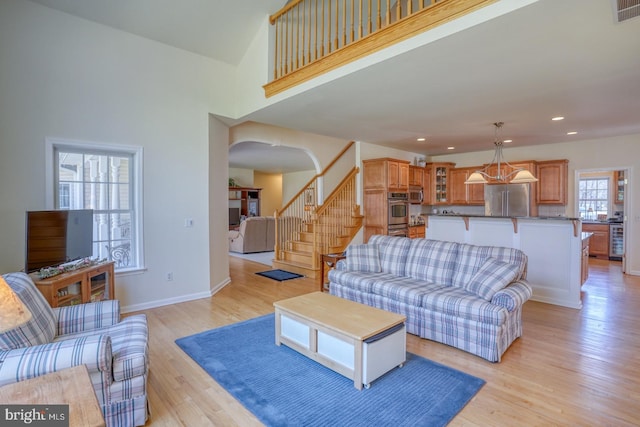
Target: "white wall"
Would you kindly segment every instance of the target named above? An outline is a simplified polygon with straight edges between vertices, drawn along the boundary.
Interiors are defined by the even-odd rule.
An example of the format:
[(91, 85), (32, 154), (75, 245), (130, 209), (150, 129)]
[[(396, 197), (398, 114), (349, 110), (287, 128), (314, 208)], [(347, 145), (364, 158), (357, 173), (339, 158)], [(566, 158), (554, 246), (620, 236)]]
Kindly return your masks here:
[(234, 179), (236, 186), (241, 187), (254, 187), (254, 169), (232, 168), (228, 168), (229, 179), (230, 178)]
[(309, 171), (305, 171), (286, 173), (282, 175), (282, 195), (283, 205), (287, 203), (316, 175), (316, 171), (310, 169)]
[[(507, 161), (514, 162), (521, 160), (538, 160), (569, 159), (569, 180), (568, 184), (569, 196), (569, 203), (566, 209), (567, 216), (576, 216), (576, 203), (577, 199), (576, 188), (577, 171), (605, 169), (629, 169), (628, 190), (625, 195), (625, 209), (628, 215), (628, 220), (625, 226), (626, 240), (627, 273), (640, 275), (640, 197), (636, 197), (640, 190), (640, 134), (600, 139), (579, 141), (557, 144), (546, 144), (533, 147), (508, 148), (504, 149), (504, 156)], [(482, 162), (489, 162), (493, 155), (493, 151), (481, 152), (433, 157), (429, 161), (448, 161), (456, 163), (456, 167), (474, 166), (479, 164), (478, 159), (487, 159)]]
[[(207, 284), (212, 293), (230, 282), (229, 269), (228, 242), (228, 211), (220, 208), (228, 203), (228, 182), (226, 178), (228, 174), (228, 151), (227, 147), (229, 136), (229, 131), (228, 127), (212, 115), (209, 115), (209, 145), (208, 149), (209, 173), (208, 179), (209, 185), (209, 193), (207, 210), (209, 223), (209, 233), (204, 233), (203, 238), (208, 241), (209, 248), (208, 253), (209, 276), (210, 280)], [(192, 256), (190, 248), (184, 247), (185, 252)]]
[[(142, 146), (144, 150), (144, 190), (145, 272), (116, 277), (116, 294), (125, 308), (134, 309), (208, 295), (211, 287), (228, 276), (228, 268), (217, 277), (209, 277), (209, 111), (231, 115), (234, 97), (229, 82), (234, 80), (234, 69), (219, 62), (81, 19), (24, 0), (1, 0), (0, 5), (0, 181), (0, 272), (21, 270), (24, 260), (24, 214), (26, 210), (52, 208), (45, 205), (45, 141), (47, 137)], [(228, 147), (225, 140), (219, 151), (213, 147), (226, 163)], [(184, 218), (193, 218), (194, 228), (184, 228)], [(168, 271), (173, 272), (174, 280), (169, 282), (164, 279)], [(222, 184), (226, 189), (226, 168)]]
[(255, 172), (254, 177), (255, 187), (262, 189), (261, 194), (261, 216), (273, 216), (275, 212), (283, 206), (282, 192), (283, 184), (283, 177), (281, 173), (274, 174)]

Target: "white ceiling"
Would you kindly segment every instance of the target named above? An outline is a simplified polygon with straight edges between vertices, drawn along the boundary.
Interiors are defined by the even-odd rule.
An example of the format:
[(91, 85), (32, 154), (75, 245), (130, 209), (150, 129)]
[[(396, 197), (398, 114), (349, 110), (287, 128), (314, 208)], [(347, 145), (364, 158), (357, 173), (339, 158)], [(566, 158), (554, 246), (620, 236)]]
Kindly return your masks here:
[[(513, 139), (511, 146), (526, 146), (640, 133), (640, 17), (620, 23), (615, 22), (611, 0), (539, 0), (532, 4), (288, 98), (241, 118), (348, 140), (358, 140), (430, 155), (493, 149), (493, 122), (505, 121), (501, 137)], [(236, 65), (266, 15), (276, 12), (285, 2), (280, 0), (96, 0), (34, 0), (41, 4)], [(287, 150), (275, 156), (260, 150), (258, 160), (273, 159), (279, 168), (266, 163), (254, 169), (270, 172), (286, 171), (288, 167), (313, 169), (310, 161), (306, 164), (298, 158), (283, 162)], [(231, 167), (244, 167), (248, 164), (234, 163), (237, 157), (250, 161), (247, 146), (240, 157), (232, 153), (243, 148), (241, 144), (233, 147), (230, 159)], [(551, 117), (562, 115), (566, 120), (552, 123)], [(416, 142), (417, 137), (426, 137), (427, 142)], [(568, 136), (567, 131), (577, 131), (578, 135)]]

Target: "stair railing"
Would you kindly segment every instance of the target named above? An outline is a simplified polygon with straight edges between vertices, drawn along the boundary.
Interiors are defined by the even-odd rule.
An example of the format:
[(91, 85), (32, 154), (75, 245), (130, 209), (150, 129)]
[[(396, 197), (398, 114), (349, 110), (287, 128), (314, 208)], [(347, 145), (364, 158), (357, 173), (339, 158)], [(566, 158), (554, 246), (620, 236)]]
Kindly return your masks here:
[[(294, 0), (270, 17), (270, 22), (274, 27), (273, 81), (264, 86), (266, 97), (271, 96), (299, 83), (382, 49), (492, 3), (498, 0)], [(295, 77), (282, 79), (295, 73)]]
[[(284, 259), (284, 251), (292, 249), (292, 245), (302, 231), (311, 228), (318, 208), (318, 191), (320, 178), (327, 174), (337, 162), (356, 142), (351, 141), (327, 166), (321, 173), (316, 175), (282, 208), (275, 212), (275, 234), (274, 259), (277, 261)], [(313, 249), (317, 246), (316, 237), (314, 233)]]
[(314, 240), (313, 269), (319, 268), (320, 255), (344, 250), (348, 243), (362, 223), (362, 218), (360, 214), (360, 207), (356, 203), (357, 184), (356, 177), (359, 171), (359, 167), (354, 167), (346, 176), (320, 207), (316, 211), (312, 219)]

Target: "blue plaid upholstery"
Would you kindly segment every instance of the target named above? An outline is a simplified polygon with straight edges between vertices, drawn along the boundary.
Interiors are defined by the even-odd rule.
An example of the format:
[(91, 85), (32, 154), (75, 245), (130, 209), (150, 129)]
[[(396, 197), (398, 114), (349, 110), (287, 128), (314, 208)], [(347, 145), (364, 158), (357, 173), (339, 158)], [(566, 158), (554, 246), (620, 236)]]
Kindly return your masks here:
[(513, 248), (486, 246), (480, 246), (465, 244), (460, 244), (458, 251), (458, 256), (457, 265), (452, 284), (453, 286), (464, 287), (481, 267), (488, 258), (493, 258), (511, 264), (519, 266), (519, 273), (515, 279), (523, 278), (526, 270), (527, 258), (523, 251)]
[(522, 306), (532, 295), (532, 290), (528, 283), (521, 281), (515, 281), (508, 286), (495, 293), (490, 303), (504, 307), (510, 312)]
[(363, 244), (361, 245), (351, 245), (347, 248), (346, 257), (347, 268), (352, 271), (372, 272), (375, 273), (381, 272), (381, 267), (379, 257), (378, 245), (372, 244)]
[(495, 293), (513, 281), (518, 276), (519, 268), (517, 265), (504, 262), (489, 257), (467, 283), (462, 287), (467, 291), (477, 295), (486, 300), (490, 301)]
[(420, 305), (424, 296), (438, 289), (443, 288), (443, 285), (439, 285), (406, 277), (393, 276), (392, 278), (385, 279), (377, 278), (370, 289), (372, 293), (396, 300), (411, 305)]
[(53, 311), (44, 297), (37, 289), (27, 274), (23, 273), (10, 273), (2, 276), (6, 282), (18, 296), (31, 313), (32, 317), (27, 323), (23, 325), (8, 331), (0, 335), (0, 350), (10, 350), (30, 346), (44, 344), (51, 342), (55, 335), (55, 317)]
[(378, 246), (382, 271), (388, 273), (401, 276), (405, 274), (405, 266), (409, 249), (411, 243), (411, 239), (403, 237), (398, 237), (378, 235), (374, 235), (369, 238), (368, 244), (373, 244)]
[[(351, 272), (342, 260), (329, 273), (331, 294), (382, 309), (405, 315), (407, 332), (455, 347), (494, 362), (500, 361), (501, 357), (514, 340), (522, 335), (522, 305), (532, 296), (531, 288), (524, 279), (527, 260), (526, 255), (517, 249), (494, 247), (485, 247), (424, 239), (410, 239), (410, 248), (406, 254), (400, 248), (386, 252), (397, 256), (393, 262), (388, 254), (386, 265), (382, 259), (384, 251), (392, 247), (389, 242), (395, 242), (386, 236), (374, 236), (369, 240), (384, 249), (380, 249), (383, 273)], [(502, 261), (512, 266), (516, 279), (505, 285), (491, 282), (492, 273), (478, 272), (488, 258)], [(477, 272), (477, 280), (487, 279), (485, 285), (490, 288), (492, 296), (485, 295), (486, 299), (463, 288)], [(401, 269), (397, 264), (404, 256), (406, 260), (406, 269)], [(503, 275), (495, 276), (495, 282), (502, 280)]]
[[(48, 327), (53, 331), (50, 342), (37, 345), (29, 345), (10, 350), (0, 350), (0, 386), (82, 364), (86, 365), (107, 426), (137, 426), (145, 424), (149, 415), (146, 386), (148, 373), (148, 327), (145, 315), (132, 315), (121, 320), (119, 302), (114, 300), (51, 309), (28, 276), (23, 273), (13, 273), (3, 276), (11, 288), (19, 291), (18, 295), (30, 311), (41, 309), (50, 315), (46, 320), (51, 322)], [(13, 330), (0, 335), (0, 343), (15, 342)], [(42, 307), (43, 300), (47, 307)]]
[(390, 280), (399, 276), (397, 276), (387, 273), (370, 273), (354, 271), (349, 271), (339, 270), (337, 267), (329, 271), (328, 276), (330, 283), (335, 282), (342, 283), (349, 286), (366, 292), (370, 292), (373, 285), (376, 281), (383, 280), (381, 281)]
[[(120, 320), (120, 308), (118, 300), (106, 300), (93, 303), (83, 304), (59, 308), (53, 308), (53, 312), (57, 322), (57, 331), (56, 335), (65, 335), (85, 331), (91, 331), (117, 324)], [(78, 319), (82, 319), (81, 323)]]
[(458, 243), (425, 239), (413, 239), (409, 253), (406, 270), (406, 275), (413, 278), (444, 285), (451, 285), (455, 270), (457, 267)]

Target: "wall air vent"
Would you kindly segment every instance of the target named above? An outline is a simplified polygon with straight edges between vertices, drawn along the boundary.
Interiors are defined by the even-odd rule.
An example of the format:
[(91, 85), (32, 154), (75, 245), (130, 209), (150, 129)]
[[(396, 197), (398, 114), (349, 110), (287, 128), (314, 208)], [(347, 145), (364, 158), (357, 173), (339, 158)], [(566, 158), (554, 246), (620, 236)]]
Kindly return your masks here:
[(621, 22), (635, 17), (640, 16), (640, 0), (612, 0), (616, 17), (617, 22)]

